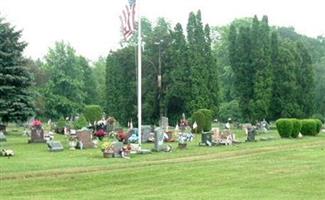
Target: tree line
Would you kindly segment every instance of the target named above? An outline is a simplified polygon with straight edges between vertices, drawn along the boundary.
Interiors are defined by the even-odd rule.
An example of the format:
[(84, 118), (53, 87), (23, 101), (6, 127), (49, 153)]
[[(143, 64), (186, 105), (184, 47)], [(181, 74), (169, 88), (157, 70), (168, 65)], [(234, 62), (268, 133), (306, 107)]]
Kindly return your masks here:
[[(280, 117), (309, 117), (314, 114), (325, 116), (325, 100), (322, 94), (325, 89), (325, 43), (324, 37), (312, 38), (296, 33), (293, 28), (269, 26), (267, 15), (260, 20), (256, 17), (239, 19), (234, 20), (231, 24), (223, 26), (214, 26), (204, 25), (200, 11), (190, 13), (186, 27), (178, 23), (173, 27), (163, 18), (159, 18), (155, 24), (143, 17), (142, 21), (143, 54), (142, 77), (143, 121), (147, 124), (157, 123), (161, 116), (167, 116), (174, 125), (184, 112), (187, 116), (199, 109), (206, 108), (212, 110), (215, 117), (224, 122), (229, 118), (244, 122), (252, 122), (263, 119), (274, 120)], [(115, 116), (124, 126), (129, 121), (137, 122), (137, 95), (136, 91), (137, 75), (136, 34), (129, 42), (121, 41), (121, 48), (110, 52), (106, 58), (101, 57), (95, 63), (76, 53), (69, 43), (57, 42), (48, 52), (44, 59), (34, 60), (21, 56), (26, 43), (20, 42), (21, 32), (16, 30), (2, 18), (0, 22), (0, 103), (0, 118), (2, 122), (26, 120), (30, 116), (45, 119), (55, 119), (77, 115), (83, 111), (84, 105), (97, 104), (104, 108), (106, 115)]]

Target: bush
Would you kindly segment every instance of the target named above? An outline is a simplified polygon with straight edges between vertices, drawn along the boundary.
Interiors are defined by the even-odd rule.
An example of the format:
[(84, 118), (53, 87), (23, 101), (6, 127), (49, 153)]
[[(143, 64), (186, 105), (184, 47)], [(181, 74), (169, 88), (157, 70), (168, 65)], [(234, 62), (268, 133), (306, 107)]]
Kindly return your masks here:
[(314, 119), (319, 119), (323, 124), (325, 121), (323, 120), (325, 120), (323, 116), (324, 115), (317, 113), (319, 114), (313, 114), (312, 117)]
[(322, 127), (322, 121), (319, 119), (314, 119), (316, 123), (316, 130), (317, 134), (321, 132), (320, 131)]
[(55, 131), (57, 133), (63, 134), (64, 133), (64, 129), (66, 126), (67, 125), (67, 121), (62, 117), (57, 121)]
[(297, 138), (301, 129), (302, 125), (300, 120), (296, 119), (290, 119), (290, 120), (293, 125), (293, 127), (291, 135), (292, 138)]
[(206, 122), (205, 116), (202, 112), (198, 111), (197, 111), (193, 113), (192, 116), (192, 122), (194, 123), (196, 122), (197, 124), (196, 133), (202, 133), (204, 125), (205, 125), (205, 120)]
[(81, 129), (85, 127), (87, 127), (88, 123), (86, 119), (82, 114), (78, 119), (78, 120), (75, 121), (73, 127), (74, 125), (74, 129)]
[(293, 124), (291, 120), (292, 119), (279, 119), (276, 121), (276, 125), (279, 135), (283, 138), (289, 138), (292, 134), (293, 128)]
[(203, 127), (203, 131), (210, 131), (212, 126), (213, 114), (213, 113), (211, 110), (207, 109), (199, 109), (198, 112), (202, 112), (203, 113), (205, 117), (205, 121)]
[(317, 124), (316, 120), (312, 119), (303, 119), (305, 120), (301, 120), (302, 125), (301, 130), (302, 135), (316, 136), (318, 134), (317, 129)]
[(98, 105), (88, 105), (85, 107), (84, 116), (88, 122), (92, 124), (96, 121), (99, 121), (102, 117), (102, 112), (103, 114), (102, 108)]

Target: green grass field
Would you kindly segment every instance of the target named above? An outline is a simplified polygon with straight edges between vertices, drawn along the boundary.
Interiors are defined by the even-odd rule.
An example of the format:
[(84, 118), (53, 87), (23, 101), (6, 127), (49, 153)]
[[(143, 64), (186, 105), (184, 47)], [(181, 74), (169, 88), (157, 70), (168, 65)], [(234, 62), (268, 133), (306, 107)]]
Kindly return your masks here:
[[(0, 200), (15, 199), (119, 199), (247, 199), (270, 199), (274, 200), (283, 199), (325, 199), (324, 185), (325, 181), (325, 133), (315, 137), (306, 137), (302, 139), (280, 139), (275, 131), (257, 137), (272, 137), (274, 140), (251, 143), (244, 143), (232, 146), (204, 147), (198, 147), (199, 137), (189, 145), (187, 150), (174, 149), (172, 153), (153, 153), (149, 155), (134, 155), (130, 160), (124, 159), (104, 159), (99, 149), (70, 151), (64, 136), (56, 136), (64, 145), (66, 149), (62, 152), (48, 152), (46, 144), (27, 144), (27, 138), (20, 135), (21, 129), (15, 132), (11, 131), (7, 142), (2, 144), (2, 148), (9, 148), (15, 150), (16, 156), (10, 159), (0, 157)], [(242, 131), (237, 131), (237, 135), (242, 142), (245, 138)], [(145, 144), (147, 148), (153, 147), (153, 144)]]

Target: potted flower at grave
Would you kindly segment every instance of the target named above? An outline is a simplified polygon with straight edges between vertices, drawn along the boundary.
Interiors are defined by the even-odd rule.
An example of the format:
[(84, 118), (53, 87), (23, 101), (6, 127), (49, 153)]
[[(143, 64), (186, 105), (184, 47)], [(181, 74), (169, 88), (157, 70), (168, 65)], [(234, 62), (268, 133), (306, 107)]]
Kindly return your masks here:
[(101, 150), (103, 153), (103, 157), (106, 158), (112, 157), (114, 153), (112, 146), (113, 145), (109, 142), (104, 142), (101, 146)]
[(187, 143), (192, 141), (193, 139), (193, 134), (190, 132), (182, 132), (179, 134), (178, 143), (178, 148), (181, 149), (185, 149), (187, 147)]
[(101, 142), (106, 134), (104, 130), (102, 129), (98, 129), (100, 130), (96, 131), (95, 135)]

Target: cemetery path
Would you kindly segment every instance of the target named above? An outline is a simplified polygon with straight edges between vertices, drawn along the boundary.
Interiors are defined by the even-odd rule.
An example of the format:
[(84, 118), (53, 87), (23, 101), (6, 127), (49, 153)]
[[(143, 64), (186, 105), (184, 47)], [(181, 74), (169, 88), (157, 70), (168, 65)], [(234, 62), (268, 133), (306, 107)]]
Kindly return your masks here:
[(8, 180), (25, 179), (39, 179), (51, 177), (61, 177), (82, 174), (96, 173), (103, 172), (113, 172), (133, 170), (148, 167), (159, 165), (166, 165), (186, 163), (194, 162), (198, 161), (203, 162), (209, 162), (218, 160), (222, 161), (227, 160), (243, 158), (260, 155), (285, 151), (295, 151), (298, 149), (323, 148), (325, 145), (325, 141), (305, 141), (304, 143), (286, 144), (276, 145), (274, 146), (260, 147), (249, 149), (241, 149), (230, 151), (217, 152), (213, 153), (205, 154), (197, 154), (188, 156), (178, 157), (171, 158), (167, 159), (149, 160), (132, 163), (123, 163), (118, 165), (110, 166), (98, 166), (82, 167), (66, 168), (58, 170), (47, 170), (28, 172), (19, 172), (11, 173), (4, 175), (0, 175), (0, 181)]

